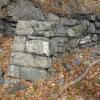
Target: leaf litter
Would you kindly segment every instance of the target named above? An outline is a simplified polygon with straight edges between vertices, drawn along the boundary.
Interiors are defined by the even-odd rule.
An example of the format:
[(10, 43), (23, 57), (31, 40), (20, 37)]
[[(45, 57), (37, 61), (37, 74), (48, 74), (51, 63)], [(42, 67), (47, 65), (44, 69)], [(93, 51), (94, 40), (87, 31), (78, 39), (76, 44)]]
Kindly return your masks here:
[[(16, 90), (14, 94), (10, 94), (5, 90), (8, 90), (14, 87), (13, 85), (11, 86), (6, 87), (3, 85), (0, 86), (0, 100), (99, 100), (100, 98), (100, 56), (98, 56), (95, 58), (93, 58), (92, 53), (94, 49), (94, 48), (90, 47), (92, 48), (83, 48), (78, 50), (78, 51), (70, 53), (66, 53), (61, 57), (55, 61), (52, 65), (52, 66), (59, 72), (54, 75), (50, 76), (47, 80), (40, 80), (31, 82), (27, 81), (24, 81), (24, 80), (17, 84), (16, 85), (23, 85), (27, 87), (26, 89), (22, 89)], [(6, 38), (0, 39), (0, 47), (3, 47), (5, 53), (4, 54), (2, 60), (0, 60), (0, 64), (5, 67), (3, 69), (3, 71), (7, 70), (7, 66), (9, 65), (10, 56), (11, 52), (11, 49), (12, 39), (7, 37)], [(89, 66), (90, 65), (97, 60), (99, 62), (95, 63), (94, 63), (88, 72), (89, 73), (85, 75), (82, 80), (75, 84), (67, 86), (70, 83), (74, 80), (75, 80), (84, 73)], [(66, 64), (71, 66), (71, 70), (67, 70), (67, 69), (65, 66)], [(6, 41), (8, 42), (1, 42), (3, 41), (7, 40)]]

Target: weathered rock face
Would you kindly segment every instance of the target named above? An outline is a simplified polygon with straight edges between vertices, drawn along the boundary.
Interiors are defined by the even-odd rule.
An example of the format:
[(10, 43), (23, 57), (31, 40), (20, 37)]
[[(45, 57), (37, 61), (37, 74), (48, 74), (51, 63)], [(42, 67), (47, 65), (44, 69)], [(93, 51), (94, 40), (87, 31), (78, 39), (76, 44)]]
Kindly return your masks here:
[(9, 16), (12, 16), (14, 20), (20, 20), (18, 19), (23, 20), (28, 20), (32, 19), (39, 20), (44, 20), (45, 18), (45, 17), (41, 9), (39, 8), (34, 7), (32, 3), (30, 2), (28, 1), (30, 0), (16, 0), (16, 2), (12, 2), (8, 7), (8, 12)]

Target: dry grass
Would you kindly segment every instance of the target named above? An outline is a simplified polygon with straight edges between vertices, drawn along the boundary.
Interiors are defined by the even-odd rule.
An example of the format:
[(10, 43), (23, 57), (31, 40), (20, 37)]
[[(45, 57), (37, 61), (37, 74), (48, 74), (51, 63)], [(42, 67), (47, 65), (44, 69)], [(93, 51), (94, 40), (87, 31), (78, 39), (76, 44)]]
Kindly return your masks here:
[(1, 53), (0, 60), (0, 68), (1, 66), (4, 72), (8, 69), (8, 68), (10, 60), (11, 52), (12, 38), (10, 37), (0, 37), (0, 49), (1, 47), (4, 51), (2, 55)]
[(30, 0), (33, 1), (34, 4), (41, 7), (43, 9), (44, 13), (48, 13), (49, 12), (62, 16), (66, 16), (71, 13), (83, 13), (81, 12), (86, 13), (88, 12), (89, 13), (93, 12), (96, 13), (100, 13), (99, 10), (100, 12), (100, 6), (99, 8), (100, 4), (100, 1), (98, 0)]

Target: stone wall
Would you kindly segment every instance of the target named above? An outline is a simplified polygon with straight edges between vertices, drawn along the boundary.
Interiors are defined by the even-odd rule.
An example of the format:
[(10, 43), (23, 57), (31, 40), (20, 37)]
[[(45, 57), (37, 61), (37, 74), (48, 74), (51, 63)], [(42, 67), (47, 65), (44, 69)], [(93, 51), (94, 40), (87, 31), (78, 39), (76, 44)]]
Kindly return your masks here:
[(49, 72), (52, 67), (53, 58), (55, 58), (57, 57), (65, 52), (73, 50), (76, 48), (88, 47), (89, 46), (94, 46), (100, 43), (100, 15), (90, 15), (86, 17), (84, 16), (76, 16), (78, 17), (73, 16), (69, 18), (68, 17), (64, 18), (58, 18), (57, 16), (53, 15), (54, 17), (48, 20), (43, 21), (37, 20), (39, 21), (33, 20), (26, 20), (28, 21), (20, 20), (18, 21), (16, 27), (15, 34), (13, 35), (14, 37), (14, 41), (12, 47), (11, 61), (11, 65), (9, 65), (7, 76), (8, 74), (8, 77), (12, 77), (18, 79), (23, 79), (31, 81), (35, 80), (44, 79), (48, 78), (50, 72)]
[[(23, 79), (31, 81), (35, 80), (44, 79), (48, 78), (48, 77), (53, 70), (52, 69), (52, 64), (54, 60), (55, 59), (60, 56), (64, 53), (67, 52), (72, 51), (76, 48), (82, 48), (92, 46), (94, 46), (100, 43), (100, 14), (90, 14), (85, 13), (79, 14), (72, 14), (65, 17), (62, 12), (56, 14), (60, 15), (60, 17), (50, 12), (44, 14), (42, 9), (41, 8), (37, 6), (33, 6), (33, 2), (29, 2), (32, 0), (1, 0), (0, 3), (0, 36), (11, 36), (15, 39), (14, 40), (12, 47), (11, 59), (7, 74), (7, 76), (11, 79), (4, 79), (4, 81), (2, 77), (3, 75), (1, 68), (0, 71), (0, 83), (3, 83), (3, 81), (6, 83), (12, 83), (19, 82), (19, 79)], [(70, 9), (74, 8), (72, 5)], [(74, 9), (72, 10), (76, 10), (78, 9)]]

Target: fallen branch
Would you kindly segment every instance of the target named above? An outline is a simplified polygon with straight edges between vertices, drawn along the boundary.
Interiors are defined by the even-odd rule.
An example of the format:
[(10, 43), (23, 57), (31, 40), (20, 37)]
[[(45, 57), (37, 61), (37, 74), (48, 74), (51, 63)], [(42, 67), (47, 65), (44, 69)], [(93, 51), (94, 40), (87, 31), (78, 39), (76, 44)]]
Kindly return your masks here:
[(68, 84), (66, 85), (68, 86), (73, 85), (78, 83), (87, 75), (89, 71), (93, 66), (94, 64), (95, 66), (95, 64), (100, 62), (100, 59), (99, 59), (95, 61), (88, 66), (83, 74), (74, 80), (72, 81)]
[(93, 66), (94, 65), (100, 62), (100, 59), (99, 59), (95, 61), (88, 66), (87, 67), (84, 73), (80, 76), (74, 80), (69, 83), (66, 83), (66, 85), (64, 85), (64, 88), (63, 86), (60, 92), (61, 95), (62, 93), (67, 87), (78, 83), (87, 75), (89, 71)]

